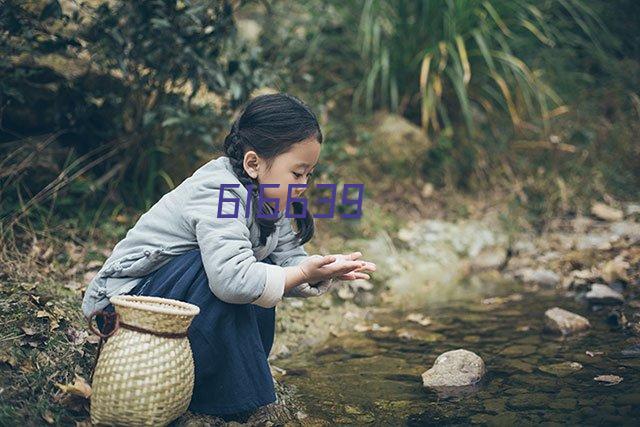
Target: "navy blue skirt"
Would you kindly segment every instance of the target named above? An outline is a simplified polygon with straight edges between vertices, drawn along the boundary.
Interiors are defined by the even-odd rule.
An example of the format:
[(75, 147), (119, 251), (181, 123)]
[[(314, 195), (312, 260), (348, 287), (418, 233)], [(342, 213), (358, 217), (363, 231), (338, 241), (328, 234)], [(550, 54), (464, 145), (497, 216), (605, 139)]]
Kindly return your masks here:
[[(267, 359), (273, 343), (275, 328), (275, 307), (265, 308), (252, 304), (234, 304), (223, 302), (214, 295), (210, 289), (199, 249), (194, 249), (174, 258), (162, 267), (145, 277), (127, 294), (163, 297), (184, 301), (198, 306), (200, 311), (191, 324), (188, 335), (194, 358), (195, 378), (193, 394), (189, 408), (193, 412), (214, 415), (225, 415), (251, 411), (259, 407), (276, 401), (273, 379)], [(98, 325), (102, 331), (103, 325), (99, 318)], [(110, 311), (114, 309), (111, 304), (105, 309)], [(268, 256), (263, 262), (272, 263)]]

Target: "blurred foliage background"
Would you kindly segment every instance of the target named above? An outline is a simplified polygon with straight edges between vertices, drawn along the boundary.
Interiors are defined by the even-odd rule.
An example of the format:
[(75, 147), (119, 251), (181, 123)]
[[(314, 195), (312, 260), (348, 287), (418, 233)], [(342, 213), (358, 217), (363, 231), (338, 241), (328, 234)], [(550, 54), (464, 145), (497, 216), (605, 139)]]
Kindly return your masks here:
[[(231, 118), (243, 102), (262, 90), (288, 91), (306, 100), (319, 114), (326, 140), (320, 171), (334, 183), (359, 171), (384, 170), (384, 180), (397, 184), (397, 176), (406, 179), (406, 192), (416, 182), (431, 183), (438, 189), (475, 193), (502, 189), (535, 218), (579, 212), (592, 198), (638, 199), (640, 195), (640, 30), (640, 4), (633, 0), (483, 0), (240, 1), (168, 0), (118, 1), (4, 0), (0, 9), (0, 228), (4, 239), (52, 231), (61, 225), (93, 230), (128, 209), (144, 210), (198, 167), (218, 154)], [(384, 122), (393, 137), (377, 139), (377, 126)], [(407, 169), (401, 153), (413, 158), (415, 168)], [(367, 190), (380, 184), (379, 174), (371, 176)], [(405, 138), (407, 126), (418, 135)], [(422, 140), (426, 150), (412, 151)]]

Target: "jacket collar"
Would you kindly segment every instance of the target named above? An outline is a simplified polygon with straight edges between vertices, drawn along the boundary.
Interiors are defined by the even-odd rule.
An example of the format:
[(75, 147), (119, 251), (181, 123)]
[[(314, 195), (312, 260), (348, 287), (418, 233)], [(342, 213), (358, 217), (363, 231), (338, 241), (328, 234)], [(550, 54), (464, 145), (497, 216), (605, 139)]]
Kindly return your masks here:
[[(244, 186), (239, 180), (235, 173), (231, 164), (228, 156), (221, 156), (214, 161), (219, 162), (223, 168), (227, 170), (227, 175), (229, 179), (229, 183), (236, 183), (240, 184), (239, 191), (245, 201), (248, 194), (247, 190)], [(284, 221), (285, 217), (285, 212), (284, 210), (278, 213), (278, 219), (276, 223), (279, 226)], [(273, 208), (269, 204), (265, 204), (265, 208), (269, 214), (273, 214)], [(255, 214), (253, 217), (255, 218)]]

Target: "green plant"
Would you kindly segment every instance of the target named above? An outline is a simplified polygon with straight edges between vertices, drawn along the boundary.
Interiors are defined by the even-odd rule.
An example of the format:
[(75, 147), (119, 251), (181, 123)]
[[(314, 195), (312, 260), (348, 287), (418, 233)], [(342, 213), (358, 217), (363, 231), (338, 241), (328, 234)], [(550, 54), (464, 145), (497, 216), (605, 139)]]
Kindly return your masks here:
[(544, 69), (533, 69), (526, 59), (526, 52), (535, 46), (553, 47), (567, 39), (586, 39), (592, 51), (603, 53), (597, 34), (605, 29), (596, 14), (581, 0), (536, 1), (528, 0), (366, 0), (362, 9), (359, 28), (361, 52), (368, 69), (358, 87), (354, 99), (356, 105), (364, 103), (367, 110), (382, 106), (409, 115), (417, 115), (425, 131), (438, 132), (462, 122), (471, 135), (481, 121), (497, 111), (507, 113), (516, 129), (537, 129), (533, 122), (540, 120), (546, 131), (549, 119), (566, 111), (558, 94), (545, 80)]
[(2, 170), (0, 174), (0, 222), (4, 223), (4, 231), (30, 215), (43, 216), (36, 221), (45, 225), (53, 214), (60, 217), (77, 216), (80, 208), (104, 210), (107, 205), (147, 208), (164, 192), (196, 167), (205, 153), (214, 153), (217, 135), (223, 130), (233, 109), (246, 100), (254, 89), (272, 81), (271, 72), (263, 66), (260, 50), (245, 44), (236, 36), (234, 12), (231, 1), (173, 0), (116, 1), (73, 5), (55, 0), (19, 2), (7, 0), (0, 9), (0, 24), (3, 34), (0, 46), (0, 147)]

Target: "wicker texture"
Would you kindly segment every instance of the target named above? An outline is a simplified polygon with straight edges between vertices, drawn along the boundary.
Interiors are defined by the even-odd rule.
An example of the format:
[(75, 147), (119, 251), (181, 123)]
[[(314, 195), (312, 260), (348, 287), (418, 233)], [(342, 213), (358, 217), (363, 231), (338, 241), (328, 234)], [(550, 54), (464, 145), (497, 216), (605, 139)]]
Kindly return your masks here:
[[(166, 425), (186, 411), (192, 396), (194, 379), (194, 364), (190, 345), (187, 337), (167, 337), (131, 330), (121, 326), (105, 343), (97, 362), (92, 385), (91, 412), (91, 422), (95, 424), (140, 426), (145, 425)], [(121, 295), (112, 297), (111, 301), (122, 323), (158, 333), (184, 334), (192, 320), (199, 312), (198, 306), (179, 301), (164, 298), (141, 296)]]

